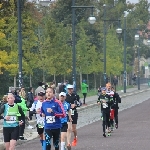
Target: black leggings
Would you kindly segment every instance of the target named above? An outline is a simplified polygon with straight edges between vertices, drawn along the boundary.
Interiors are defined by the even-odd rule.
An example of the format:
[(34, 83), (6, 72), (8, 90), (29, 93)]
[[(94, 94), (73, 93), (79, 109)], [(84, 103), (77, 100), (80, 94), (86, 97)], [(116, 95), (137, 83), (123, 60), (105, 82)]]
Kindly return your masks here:
[(83, 104), (85, 104), (85, 100), (87, 93), (83, 93), (84, 99), (83, 100)]
[(44, 135), (45, 133), (46, 146), (46, 150), (51, 150), (51, 144), (52, 146), (51, 141), (52, 136), (53, 138), (53, 144), (55, 148), (55, 150), (59, 150), (59, 141), (60, 133), (60, 129), (50, 129), (52, 130), (48, 129), (45, 129)]
[(118, 109), (116, 107), (114, 113), (115, 122), (118, 126)]
[(110, 116), (110, 112), (103, 112), (103, 132), (105, 133), (106, 132), (106, 128), (109, 127), (110, 127), (110, 120), (109, 122)]

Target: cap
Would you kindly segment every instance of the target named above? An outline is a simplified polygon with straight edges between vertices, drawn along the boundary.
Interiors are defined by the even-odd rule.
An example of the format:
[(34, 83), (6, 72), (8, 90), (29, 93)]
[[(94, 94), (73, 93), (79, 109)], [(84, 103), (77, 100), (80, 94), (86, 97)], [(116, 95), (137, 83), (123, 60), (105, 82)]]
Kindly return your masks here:
[(67, 89), (73, 89), (74, 87), (74, 86), (69, 84), (67, 87)]
[(62, 92), (58, 95), (60, 96), (64, 96), (65, 98), (66, 94), (65, 92)]
[(38, 96), (44, 96), (45, 94), (45, 92), (44, 91), (40, 91), (38, 94)]
[(102, 91), (106, 91), (106, 87), (102, 87), (101, 90)]

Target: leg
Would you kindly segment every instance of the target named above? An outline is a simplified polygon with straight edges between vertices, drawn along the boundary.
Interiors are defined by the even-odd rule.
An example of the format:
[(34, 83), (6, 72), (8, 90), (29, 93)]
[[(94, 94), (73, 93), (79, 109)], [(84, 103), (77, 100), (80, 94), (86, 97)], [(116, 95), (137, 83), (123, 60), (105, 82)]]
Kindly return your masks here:
[(51, 150), (51, 142), (52, 134), (52, 130), (49, 129), (45, 129), (44, 135), (45, 134), (46, 148), (45, 150)]
[(106, 113), (104, 111), (102, 115), (103, 115), (103, 136), (106, 137)]
[(77, 129), (76, 128), (77, 124), (72, 124), (72, 131), (74, 134), (74, 138), (78, 137), (77, 136)]
[(71, 145), (71, 138), (72, 126), (72, 122), (68, 122), (67, 137), (67, 145)]
[(61, 132), (61, 150), (65, 150), (65, 141), (67, 134), (66, 132)]
[(18, 140), (19, 130), (19, 126), (16, 127), (15, 126), (11, 134), (11, 137), (9, 150), (15, 150), (16, 144), (17, 138)]
[(3, 130), (3, 134), (5, 145), (5, 149), (8, 150), (9, 150), (11, 137), (11, 134), (9, 134), (13, 131), (11, 131), (12, 129), (8, 127), (9, 128), (4, 127)]
[(74, 134), (74, 139), (72, 143), (72, 146), (76, 146), (77, 144), (77, 132), (76, 125), (77, 127), (78, 114), (77, 113), (73, 116), (72, 117), (73, 121), (72, 122), (72, 131)]
[(53, 134), (53, 144), (55, 148), (55, 150), (59, 150), (59, 141), (60, 133), (60, 129), (54, 129), (52, 130)]
[(115, 119), (115, 127), (118, 128), (118, 109), (116, 108), (114, 113)]
[(5, 142), (5, 149), (8, 150), (9, 150), (10, 144), (10, 142)]
[(9, 150), (15, 150), (16, 142), (16, 140), (10, 140), (10, 145)]

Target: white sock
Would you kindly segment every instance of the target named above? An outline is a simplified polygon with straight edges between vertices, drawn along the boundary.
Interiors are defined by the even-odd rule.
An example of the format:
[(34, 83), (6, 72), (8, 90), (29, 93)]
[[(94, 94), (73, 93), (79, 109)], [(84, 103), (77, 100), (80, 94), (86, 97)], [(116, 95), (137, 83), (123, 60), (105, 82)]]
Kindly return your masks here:
[(66, 150), (64, 149), (65, 145), (65, 142), (61, 142), (61, 150)]

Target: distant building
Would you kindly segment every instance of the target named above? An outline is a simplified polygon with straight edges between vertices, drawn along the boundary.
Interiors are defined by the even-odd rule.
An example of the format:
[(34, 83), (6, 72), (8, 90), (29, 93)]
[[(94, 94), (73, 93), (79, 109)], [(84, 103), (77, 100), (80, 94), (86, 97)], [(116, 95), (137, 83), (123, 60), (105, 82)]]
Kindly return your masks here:
[(38, 4), (40, 4), (44, 6), (48, 6), (52, 3), (58, 1), (56, 0), (28, 0), (28, 2), (34, 2)]

